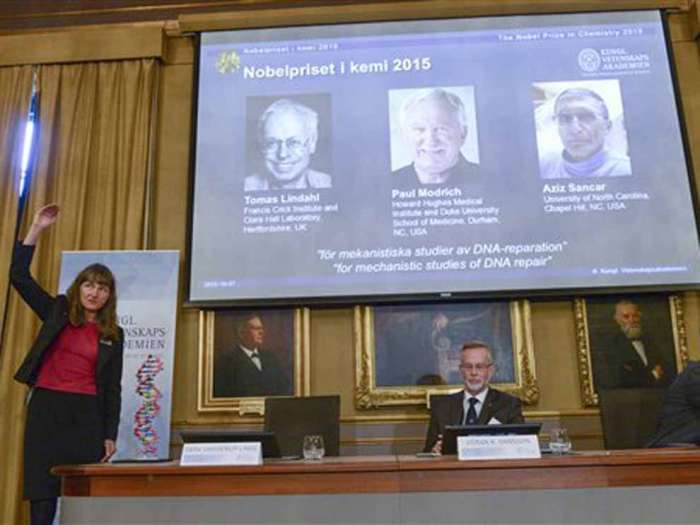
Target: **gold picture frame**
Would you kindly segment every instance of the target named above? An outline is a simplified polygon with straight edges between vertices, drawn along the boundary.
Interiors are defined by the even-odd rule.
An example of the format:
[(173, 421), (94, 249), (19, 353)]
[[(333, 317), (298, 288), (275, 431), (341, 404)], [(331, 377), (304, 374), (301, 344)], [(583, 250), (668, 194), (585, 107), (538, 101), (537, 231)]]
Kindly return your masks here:
[[(290, 385), (290, 395), (299, 396), (307, 396), (310, 392), (309, 355), (310, 319), (309, 308), (281, 309), (264, 309), (200, 311), (199, 322), (198, 385), (197, 406), (198, 412), (230, 412), (239, 416), (264, 415), (264, 397), (258, 396), (231, 397), (224, 395), (215, 395), (214, 386), (214, 377), (217, 353), (237, 344), (234, 326), (238, 320), (253, 314), (260, 317), (266, 326), (266, 333), (262, 348), (277, 348), (277, 353), (282, 355), (287, 365), (286, 370)], [(268, 341), (269, 331), (276, 340)], [(268, 331), (269, 324), (274, 329)], [(290, 355), (283, 355), (286, 350)]]
[[(518, 396), (527, 404), (535, 404), (539, 398), (539, 389), (536, 376), (529, 301), (522, 300), (510, 302), (452, 303), (448, 305), (356, 306), (354, 310), (355, 383), (354, 396), (356, 409), (367, 409), (406, 405), (420, 405), (428, 407), (431, 394), (444, 394), (463, 388), (461, 382), (454, 382), (452, 371), (443, 373), (448, 368), (457, 370), (458, 351), (464, 338), (479, 339), (493, 346), (493, 341), (510, 341), (509, 348), (496, 348), (494, 357), (499, 367), (505, 363), (509, 380), (500, 382), (495, 374), (493, 384), (498, 388)], [(438, 374), (428, 366), (416, 382), (404, 378), (412, 376), (400, 368), (414, 365), (417, 360), (425, 359), (426, 355), (437, 364)], [(392, 330), (399, 338), (407, 327), (410, 333), (405, 333), (412, 358), (406, 356), (405, 348), (392, 348), (391, 340)], [(430, 331), (431, 345), (416, 343), (421, 323)], [(398, 359), (389, 358), (389, 367), (382, 365), (388, 354), (404, 354)], [(432, 355), (434, 349), (438, 354), (437, 359)], [(438, 381), (447, 375), (447, 380)], [(380, 356), (378, 361), (378, 341)], [(498, 330), (506, 333), (493, 333)], [(399, 371), (395, 372), (394, 363)], [(446, 361), (444, 355), (450, 356)], [(416, 377), (420, 372), (411, 375)]]
[[(675, 362), (675, 370), (674, 375), (684, 368), (689, 359), (682, 297), (678, 295), (645, 295), (637, 294), (625, 296), (605, 296), (586, 298), (578, 298), (574, 300), (575, 327), (577, 347), (577, 355), (582, 401), (584, 406), (598, 406), (599, 402), (597, 391), (598, 382), (596, 375), (603, 377), (609, 367), (609, 363), (602, 358), (605, 345), (604, 333), (623, 332), (616, 326), (614, 318), (616, 305), (621, 302), (636, 303), (642, 313), (643, 324), (649, 324), (652, 332), (660, 332), (653, 337), (672, 343), (672, 352), (667, 352), (666, 360), (672, 357)], [(626, 386), (607, 383), (606, 387), (612, 389)]]

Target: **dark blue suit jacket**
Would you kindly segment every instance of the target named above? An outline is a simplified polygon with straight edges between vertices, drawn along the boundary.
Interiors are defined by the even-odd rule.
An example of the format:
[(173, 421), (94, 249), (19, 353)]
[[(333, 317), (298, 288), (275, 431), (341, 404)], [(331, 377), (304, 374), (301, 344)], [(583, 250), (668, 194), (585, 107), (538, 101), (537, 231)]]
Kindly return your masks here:
[[(434, 399), (431, 405), (431, 415), (424, 448), (424, 452), (430, 452), (437, 441), (439, 436), (444, 435), (445, 425), (460, 425), (464, 419), (464, 411), (463, 406), (464, 390), (450, 395)], [(522, 412), (521, 402), (519, 398), (490, 387), (478, 419), (477, 424), (483, 425), (488, 424), (491, 419), (496, 418), (502, 424), (524, 423)]]

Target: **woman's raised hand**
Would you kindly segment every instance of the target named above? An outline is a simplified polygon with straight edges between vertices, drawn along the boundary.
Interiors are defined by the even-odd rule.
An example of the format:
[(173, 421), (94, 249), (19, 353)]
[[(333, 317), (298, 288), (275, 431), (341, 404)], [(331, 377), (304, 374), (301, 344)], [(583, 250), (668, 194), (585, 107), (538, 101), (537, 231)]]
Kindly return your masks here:
[(52, 202), (51, 204), (45, 205), (38, 209), (35, 213), (33, 221), (27, 234), (22, 244), (29, 245), (34, 245), (42, 231), (56, 222), (60, 210), (58, 205)]
[(60, 210), (58, 205), (54, 203), (43, 206), (35, 212), (33, 223), (43, 229), (55, 223), (57, 219)]

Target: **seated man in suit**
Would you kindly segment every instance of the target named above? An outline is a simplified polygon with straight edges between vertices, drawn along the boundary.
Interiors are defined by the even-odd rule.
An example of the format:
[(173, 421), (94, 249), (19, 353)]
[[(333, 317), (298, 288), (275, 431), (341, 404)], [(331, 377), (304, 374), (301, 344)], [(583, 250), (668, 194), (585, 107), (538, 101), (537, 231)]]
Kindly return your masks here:
[(214, 397), (222, 397), (269, 396), (274, 395), (292, 395), (291, 387), (283, 369), (274, 353), (260, 349), (264, 343), (264, 325), (260, 316), (253, 314), (243, 318), (237, 326), (238, 343), (235, 347), (223, 349), (216, 356), (214, 366)]
[(442, 436), (446, 425), (475, 424), (511, 424), (524, 422), (520, 400), (516, 397), (489, 387), (489, 383), (494, 372), (494, 366), (491, 351), (485, 343), (477, 341), (464, 343), (461, 352), (459, 370), (464, 382), (464, 390), (448, 397), (444, 402), (434, 405), (431, 409), (431, 416), (424, 451), (429, 452), (442, 453)]
[(700, 362), (689, 362), (685, 371), (681, 373), (667, 391), (663, 407), (658, 431), (647, 446), (656, 447), (669, 446), (675, 444), (692, 444), (700, 445)]

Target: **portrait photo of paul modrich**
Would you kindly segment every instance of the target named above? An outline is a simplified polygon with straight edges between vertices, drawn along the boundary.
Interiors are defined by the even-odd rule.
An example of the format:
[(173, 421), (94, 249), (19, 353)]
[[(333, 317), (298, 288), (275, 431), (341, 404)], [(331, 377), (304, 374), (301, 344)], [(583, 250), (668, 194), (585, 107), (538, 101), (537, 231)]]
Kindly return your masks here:
[(619, 80), (605, 80), (566, 82), (546, 82), (533, 84), (533, 98), (541, 179), (556, 179), (594, 177), (616, 177), (632, 175), (631, 161), (628, 152), (628, 142), (624, 119), (623, 104)]
[(248, 174), (244, 180), (244, 191), (295, 190), (332, 188), (331, 127), (331, 98), (329, 94), (307, 94), (273, 97), (248, 97), (247, 102), (247, 139), (246, 143)]
[(478, 179), (479, 169), (479, 154), (474, 92), (473, 86), (457, 86), (391, 90), (388, 92), (390, 129), (392, 181), (394, 187), (409, 187), (419, 185), (464, 185)]

